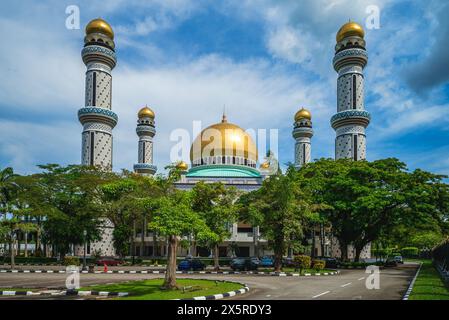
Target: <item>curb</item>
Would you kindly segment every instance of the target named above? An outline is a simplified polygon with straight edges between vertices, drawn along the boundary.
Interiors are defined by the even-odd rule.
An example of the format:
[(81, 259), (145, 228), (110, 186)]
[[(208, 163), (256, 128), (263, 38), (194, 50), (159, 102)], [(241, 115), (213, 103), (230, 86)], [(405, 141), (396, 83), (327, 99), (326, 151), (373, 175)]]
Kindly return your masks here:
[(190, 298), (174, 299), (173, 300), (181, 301), (185, 301), (190, 300), (190, 301), (195, 300), (218, 300), (243, 294), (244, 294), (250, 291), (249, 287), (245, 284), (241, 283), (232, 281), (223, 281), (225, 282), (229, 282), (243, 285), (244, 287), (240, 289), (218, 294), (206, 296), (199, 296)]
[(416, 273), (414, 277), (410, 283), (408, 288), (405, 294), (404, 295), (402, 300), (408, 300), (409, 296), (411, 293), (413, 289), (414, 284), (418, 276), (422, 266), (422, 262), (421, 262)]
[(118, 297), (122, 297), (130, 295), (126, 292), (113, 292), (93, 291), (89, 291), (67, 290), (62, 291), (53, 292), (45, 291), (36, 292), (28, 291), (0, 291), (0, 296), (32, 296), (41, 295), (62, 296), (66, 295), (69, 296), (95, 296)]
[[(309, 273), (305, 273), (303, 276), (298, 273), (270, 272), (246, 271), (182, 271), (176, 271), (176, 274), (202, 274), (225, 275), (233, 275), (237, 274), (250, 275), (280, 276), (291, 276), (295, 277), (304, 276), (324, 276), (337, 275), (341, 272), (337, 270), (332, 272), (316, 273), (313, 274)], [(89, 272), (85, 270), (79, 272), (85, 274), (91, 273), (92, 274), (156, 274), (165, 274), (165, 271), (155, 270), (110, 270), (106, 272), (99, 270), (93, 272)], [(0, 270), (0, 273), (66, 273), (66, 270)]]

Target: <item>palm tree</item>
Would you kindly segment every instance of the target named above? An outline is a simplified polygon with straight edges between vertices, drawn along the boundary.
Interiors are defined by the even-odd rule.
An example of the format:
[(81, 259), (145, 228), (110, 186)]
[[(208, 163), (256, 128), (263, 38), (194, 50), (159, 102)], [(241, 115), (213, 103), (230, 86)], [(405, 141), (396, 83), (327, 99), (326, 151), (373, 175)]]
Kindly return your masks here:
[[(7, 167), (0, 171), (0, 222), (3, 214), (3, 217), (6, 221), (6, 216), (8, 212), (8, 208), (12, 200), (14, 191), (17, 189), (17, 184), (15, 183), (15, 179), (18, 175), (14, 173), (13, 168)], [(6, 244), (3, 245), (6, 247)], [(3, 251), (6, 252), (6, 250)]]
[[(13, 191), (17, 189), (17, 185), (15, 181), (15, 179), (18, 175), (14, 173), (13, 168), (9, 167), (6, 168), (0, 171), (0, 207), (5, 209), (11, 200), (13, 195)], [(3, 215), (7, 213), (2, 211)]]

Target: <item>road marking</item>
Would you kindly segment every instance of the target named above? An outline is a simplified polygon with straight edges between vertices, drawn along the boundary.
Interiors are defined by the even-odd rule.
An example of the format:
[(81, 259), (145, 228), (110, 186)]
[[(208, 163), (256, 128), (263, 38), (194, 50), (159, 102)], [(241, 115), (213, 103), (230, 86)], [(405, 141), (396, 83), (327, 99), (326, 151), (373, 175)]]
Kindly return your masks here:
[(349, 283), (347, 283), (343, 285), (341, 285), (341, 287), (345, 287), (351, 284), (351, 282)]
[(326, 292), (321, 293), (312, 297), (312, 298), (316, 298), (326, 294), (330, 293), (330, 291), (326, 291)]
[(267, 297), (271, 297), (271, 295), (269, 294), (267, 295), (265, 296)]
[(366, 279), (364, 278), (366, 277), (362, 277), (358, 279), (358, 281)]

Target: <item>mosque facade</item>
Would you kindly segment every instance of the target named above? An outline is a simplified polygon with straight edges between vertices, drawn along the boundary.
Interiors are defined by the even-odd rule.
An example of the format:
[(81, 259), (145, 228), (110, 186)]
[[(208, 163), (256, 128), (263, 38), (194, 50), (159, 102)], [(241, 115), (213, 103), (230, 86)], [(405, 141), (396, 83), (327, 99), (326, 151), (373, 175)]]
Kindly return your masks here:
[[(220, 121), (202, 130), (193, 142), (190, 151), (190, 165), (181, 161), (176, 165), (181, 172), (181, 178), (176, 183), (177, 189), (188, 190), (201, 180), (207, 183), (220, 182), (246, 192), (257, 190), (265, 179), (278, 170), (278, 162), (272, 154), (268, 154), (262, 161), (252, 137), (242, 128), (228, 120), (224, 113)], [(117, 62), (115, 51), (114, 33), (110, 25), (102, 19), (94, 19), (87, 25), (82, 58), (86, 66), (85, 97), (85, 106), (78, 110), (78, 117), (83, 127), (82, 135), (81, 164), (99, 166), (107, 170), (112, 170), (113, 144), (113, 136), (112, 131), (118, 121), (118, 117), (112, 110), (112, 72)], [(333, 66), (338, 74), (337, 87), (337, 113), (331, 117), (331, 126), (336, 131), (335, 146), (335, 159), (350, 158), (356, 161), (366, 158), (366, 137), (365, 130), (370, 120), (370, 115), (364, 108), (364, 79), (363, 70), (367, 62), (363, 27), (351, 21), (342, 26), (337, 34)], [(260, 233), (259, 228), (240, 221), (230, 226), (231, 237), (219, 246), (219, 256), (260, 256), (272, 253)], [(134, 165), (135, 173), (143, 175), (154, 175), (158, 169), (153, 163), (153, 138), (156, 134), (155, 112), (146, 105), (138, 111), (136, 133), (138, 138), (137, 153), (137, 161)], [(292, 135), (294, 142), (294, 167), (299, 168), (312, 161), (312, 116), (309, 110), (302, 108), (294, 115)], [(167, 250), (165, 242), (155, 241), (151, 231), (144, 226), (136, 229), (134, 237), (135, 242), (133, 254), (142, 256), (165, 255)], [(340, 256), (339, 244), (328, 229), (321, 227), (311, 233), (311, 241), (315, 256)], [(103, 237), (100, 241), (89, 244), (87, 255), (100, 251), (102, 256), (115, 256), (112, 237), (113, 224), (105, 218), (103, 229)], [(211, 252), (207, 248), (192, 247), (185, 249), (179, 249), (178, 255), (210, 256)], [(368, 245), (360, 257), (370, 257), (370, 249)], [(83, 254), (84, 249), (78, 246), (74, 252), (79, 255)], [(353, 254), (350, 248), (349, 257)]]

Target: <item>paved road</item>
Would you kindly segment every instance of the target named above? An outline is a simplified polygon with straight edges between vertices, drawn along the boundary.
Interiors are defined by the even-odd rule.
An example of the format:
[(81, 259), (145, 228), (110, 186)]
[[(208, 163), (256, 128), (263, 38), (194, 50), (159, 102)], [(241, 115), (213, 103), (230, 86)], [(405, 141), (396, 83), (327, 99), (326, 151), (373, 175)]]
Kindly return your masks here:
[[(380, 275), (380, 290), (368, 290), (364, 284), (368, 275), (364, 270), (342, 270), (340, 275), (335, 276), (301, 277), (282, 277), (255, 275), (178, 275), (179, 278), (223, 279), (245, 283), (250, 287), (250, 292), (242, 296), (237, 296), (230, 299), (243, 299), (248, 300), (261, 299), (265, 300), (286, 299), (298, 300), (303, 299), (333, 299), (337, 300), (342, 299), (348, 300), (357, 299), (390, 299), (397, 300), (401, 299), (416, 271), (417, 264), (406, 264), (400, 267), (381, 270)], [(66, 274), (35, 274), (19, 273), (15, 274), (3, 273), (0, 277), (0, 287), (55, 288), (62, 288), (65, 284)], [(159, 278), (163, 275), (143, 274), (81, 274), (81, 286), (119, 282), (133, 280)], [(15, 297), (2, 297), (1, 299), (11, 299)], [(24, 300), (29, 297), (20, 297)]]

